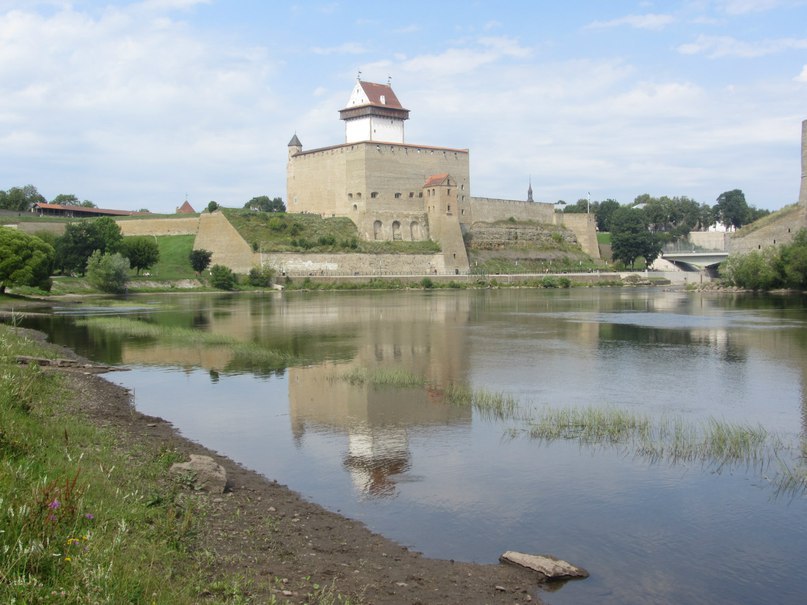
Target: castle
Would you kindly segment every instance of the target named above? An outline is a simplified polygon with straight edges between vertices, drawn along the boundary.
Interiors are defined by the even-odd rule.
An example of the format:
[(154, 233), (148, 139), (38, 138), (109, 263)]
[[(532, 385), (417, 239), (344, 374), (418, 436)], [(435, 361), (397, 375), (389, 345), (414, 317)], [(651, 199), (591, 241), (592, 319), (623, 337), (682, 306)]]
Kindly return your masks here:
[[(528, 201), (521, 201), (472, 197), (468, 149), (428, 146), (406, 142), (404, 126), (410, 112), (402, 106), (390, 85), (367, 82), (358, 79), (346, 106), (338, 112), (345, 125), (345, 143), (337, 145), (304, 151), (296, 132), (288, 144), (287, 185), (287, 210), (294, 213), (306, 212), (319, 214), (324, 217), (349, 217), (357, 226), (360, 237), (369, 240), (436, 241), (440, 243), (447, 272), (460, 274), (469, 272), (469, 262), (463, 237), (475, 222), (493, 222), (510, 219), (547, 224), (563, 223), (563, 215), (556, 216), (553, 204), (533, 202), (530, 188)], [(573, 230), (585, 253), (599, 258), (592, 217), (580, 215), (571, 219), (572, 225), (564, 225)]]

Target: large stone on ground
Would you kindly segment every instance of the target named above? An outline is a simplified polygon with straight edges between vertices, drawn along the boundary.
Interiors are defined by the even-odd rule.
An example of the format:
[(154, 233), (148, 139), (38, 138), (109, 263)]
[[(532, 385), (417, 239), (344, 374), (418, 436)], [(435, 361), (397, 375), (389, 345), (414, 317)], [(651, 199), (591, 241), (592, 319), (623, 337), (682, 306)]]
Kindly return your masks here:
[(194, 487), (213, 493), (223, 493), (225, 489), (227, 478), (226, 472), (224, 468), (213, 460), (210, 456), (191, 454), (190, 461), (182, 463), (175, 463), (170, 468), (170, 473), (180, 475), (192, 474)]
[(572, 565), (572, 564), (549, 555), (533, 555), (511, 551), (506, 551), (500, 558), (501, 561), (519, 565), (535, 571), (544, 576), (546, 581), (555, 580), (566, 580), (578, 578), (585, 578), (590, 575), (585, 569)]

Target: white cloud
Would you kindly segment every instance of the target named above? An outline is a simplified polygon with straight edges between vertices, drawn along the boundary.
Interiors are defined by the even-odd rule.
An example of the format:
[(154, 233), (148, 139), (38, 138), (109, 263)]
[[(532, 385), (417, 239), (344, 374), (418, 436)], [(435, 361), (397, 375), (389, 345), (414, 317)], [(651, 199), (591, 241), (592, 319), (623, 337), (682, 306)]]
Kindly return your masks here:
[(464, 47), (449, 48), (438, 54), (428, 55), (422, 55), (405, 61), (402, 66), (404, 70), (420, 74), (425, 77), (449, 77), (453, 75), (466, 74), (474, 71), (483, 66), (495, 63), (505, 58), (527, 58), (531, 53), (530, 49), (522, 46), (514, 39), (506, 37), (484, 37), (477, 40), (475, 44)]
[[(273, 115), (274, 98), (265, 85), (274, 63), (264, 48), (221, 45), (215, 37), (195, 38), (183, 23), (173, 21), (160, 7), (185, 8), (197, 2), (149, 2), (147, 16), (143, 4), (107, 8), (96, 17), (73, 11), (70, 7), (54, 12), (39, 14), (19, 10), (0, 15), (0, 95), (3, 99), (0, 136), (15, 141), (15, 153), (1, 157), (0, 179), (5, 187), (34, 181), (47, 197), (68, 189), (108, 207), (120, 207), (115, 200), (134, 186), (146, 199), (134, 204), (140, 207), (157, 204), (174, 187), (186, 191), (191, 183), (214, 192), (225, 190), (233, 184), (214, 180), (218, 171), (252, 156), (259, 158), (267, 115)], [(81, 174), (93, 175), (95, 193), (80, 191), (72, 182)]]
[(801, 72), (795, 79), (796, 82), (807, 83), (807, 64), (805, 64)]
[(324, 48), (322, 47), (314, 47), (311, 49), (314, 54), (321, 55), (344, 54), (350, 55), (363, 54), (367, 52), (367, 50), (365, 46), (359, 43), (353, 42), (347, 42), (337, 46)]
[(681, 54), (689, 55), (704, 54), (711, 58), (733, 57), (748, 58), (760, 57), (775, 54), (789, 50), (796, 50), (807, 49), (807, 38), (798, 39), (794, 38), (788, 38), (750, 42), (739, 40), (730, 36), (711, 36), (701, 35), (693, 42), (680, 45), (677, 49)]
[(605, 21), (596, 21), (588, 24), (585, 28), (592, 29), (597, 29), (627, 26), (639, 29), (660, 30), (675, 22), (675, 16), (664, 14), (644, 14), (642, 15), (629, 15), (611, 20)]
[(741, 15), (756, 12), (762, 12), (774, 9), (782, 4), (781, 0), (723, 0), (720, 4), (722, 9), (727, 13), (731, 15)]

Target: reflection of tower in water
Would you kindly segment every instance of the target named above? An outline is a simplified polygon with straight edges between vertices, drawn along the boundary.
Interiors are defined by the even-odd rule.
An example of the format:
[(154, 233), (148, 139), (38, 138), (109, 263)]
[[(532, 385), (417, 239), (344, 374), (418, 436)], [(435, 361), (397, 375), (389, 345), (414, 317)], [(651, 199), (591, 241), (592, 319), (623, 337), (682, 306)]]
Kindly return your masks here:
[[(289, 399), (291, 426), (296, 440), (301, 443), (307, 431), (347, 435), (343, 464), (357, 489), (371, 496), (382, 497), (395, 495), (395, 476), (407, 473), (411, 465), (410, 434), (442, 427), (470, 425), (471, 409), (444, 403), (431, 387), (464, 381), (466, 356), (460, 354), (464, 347), (465, 329), (452, 329), (451, 324), (466, 324), (468, 316), (468, 297), (438, 296), (428, 298), (420, 297), (393, 304), (367, 306), (360, 305), (346, 310), (344, 321), (355, 327), (357, 357), (345, 364), (328, 363), (312, 367), (289, 369)], [(404, 387), (363, 383), (353, 384), (339, 377), (353, 371), (372, 373), (377, 371), (402, 372), (423, 378), (428, 386)]]

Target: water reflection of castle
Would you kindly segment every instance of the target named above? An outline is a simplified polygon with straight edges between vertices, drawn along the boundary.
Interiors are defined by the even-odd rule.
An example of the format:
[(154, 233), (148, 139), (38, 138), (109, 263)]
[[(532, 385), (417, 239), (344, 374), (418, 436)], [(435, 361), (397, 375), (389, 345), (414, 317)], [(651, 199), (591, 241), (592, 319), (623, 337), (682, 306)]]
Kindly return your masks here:
[[(340, 306), (343, 321), (356, 325), (356, 357), (348, 363), (289, 369), (289, 405), (292, 431), (296, 439), (302, 439), (307, 430), (346, 434), (347, 442), (343, 462), (356, 488), (372, 496), (386, 496), (394, 493), (395, 485), (393, 477), (410, 469), (409, 437), (411, 433), (471, 424), (471, 409), (443, 403), (441, 396), (427, 387), (394, 388), (364, 384), (355, 385), (333, 377), (356, 369), (393, 369), (424, 377), (429, 384), (440, 385), (463, 382), (467, 374), (466, 331), (459, 327), (467, 323), (470, 305), (468, 297), (438, 295), (406, 305)], [(433, 330), (436, 321), (450, 329)], [(459, 329), (449, 328), (454, 323)]]

